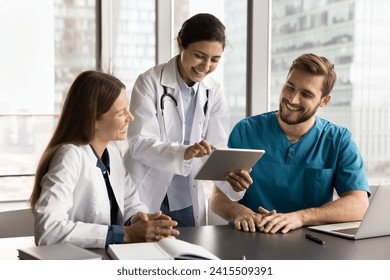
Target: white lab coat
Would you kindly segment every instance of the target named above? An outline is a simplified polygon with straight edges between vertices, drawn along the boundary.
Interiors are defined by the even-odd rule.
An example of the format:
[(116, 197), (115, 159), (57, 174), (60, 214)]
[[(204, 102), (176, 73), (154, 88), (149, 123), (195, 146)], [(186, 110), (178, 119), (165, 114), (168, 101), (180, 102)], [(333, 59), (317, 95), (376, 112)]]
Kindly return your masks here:
[[(134, 86), (131, 97), (130, 110), (134, 117), (134, 121), (130, 125), (128, 131), (128, 138), (129, 148), (125, 155), (125, 164), (135, 182), (139, 187), (140, 198), (148, 207), (150, 211), (158, 211), (174, 174), (183, 175), (190, 175), (191, 196), (196, 226), (204, 225), (206, 221), (204, 190), (203, 186), (204, 182), (193, 179), (205, 158), (198, 158), (188, 161), (184, 161), (184, 151), (189, 146), (183, 145), (184, 131), (185, 133), (183, 103), (176, 75), (177, 55), (167, 63), (156, 66), (139, 76)], [(208, 76), (200, 82), (197, 97), (196, 106), (190, 141), (191, 145), (204, 139), (217, 148), (226, 148), (229, 125), (229, 109), (220, 84)], [(161, 109), (161, 97), (164, 92), (163, 86), (167, 87), (167, 92), (173, 95), (177, 101), (177, 111), (170, 99), (164, 102), (165, 107), (164, 114), (167, 131), (165, 129)], [(204, 105), (208, 101), (206, 115), (204, 111)], [(208, 99), (205, 90), (209, 90)]]
[[(37, 245), (45, 245), (65, 242), (88, 248), (104, 248), (110, 221), (110, 206), (105, 182), (101, 170), (97, 165), (97, 158), (89, 145), (76, 146), (71, 144), (66, 144), (59, 148), (52, 159), (48, 171), (41, 181), (42, 191), (34, 209), (35, 221), (35, 241)], [(136, 188), (124, 166), (122, 156), (118, 148), (113, 142), (107, 146), (110, 158), (110, 180), (119, 208), (118, 221), (122, 224), (138, 211), (148, 212), (147, 207), (141, 202)]]

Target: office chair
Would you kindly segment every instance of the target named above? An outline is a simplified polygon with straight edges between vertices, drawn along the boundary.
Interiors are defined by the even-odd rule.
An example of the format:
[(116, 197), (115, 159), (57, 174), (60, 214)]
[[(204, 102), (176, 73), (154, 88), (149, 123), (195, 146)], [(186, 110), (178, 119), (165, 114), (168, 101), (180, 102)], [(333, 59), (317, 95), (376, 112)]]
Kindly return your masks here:
[(33, 236), (34, 234), (34, 218), (32, 210), (28, 208), (26, 209), (21, 209), (8, 211), (4, 211), (0, 212), (0, 238), (12, 237)]

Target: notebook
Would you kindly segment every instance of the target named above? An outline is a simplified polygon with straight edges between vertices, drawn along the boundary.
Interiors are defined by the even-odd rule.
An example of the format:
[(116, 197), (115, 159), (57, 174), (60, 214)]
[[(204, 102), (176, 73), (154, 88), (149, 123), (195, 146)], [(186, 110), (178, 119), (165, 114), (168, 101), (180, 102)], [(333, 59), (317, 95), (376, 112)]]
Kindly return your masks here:
[(387, 216), (390, 211), (390, 185), (380, 185), (372, 196), (369, 206), (362, 220), (357, 222), (352, 222), (314, 226), (308, 227), (309, 229), (334, 235), (357, 240), (366, 238), (390, 235), (390, 220)]
[(98, 254), (83, 248), (67, 243), (58, 244), (43, 246), (38, 246), (26, 248), (18, 249), (19, 255), (18, 254), (19, 259), (24, 260), (101, 260), (102, 256)]
[(210, 180), (225, 181), (225, 176), (230, 172), (235, 172), (241, 170), (247, 170), (251, 169), (256, 162), (262, 157), (265, 152), (264, 150), (250, 149), (217, 149), (213, 151), (207, 160), (201, 168), (195, 177), (195, 179), (200, 180)]
[(164, 238), (157, 242), (146, 242), (122, 244), (110, 244), (107, 251), (110, 257), (115, 260), (171, 260), (176, 259), (199, 260), (218, 260), (219, 258), (203, 247), (198, 245), (174, 238)]

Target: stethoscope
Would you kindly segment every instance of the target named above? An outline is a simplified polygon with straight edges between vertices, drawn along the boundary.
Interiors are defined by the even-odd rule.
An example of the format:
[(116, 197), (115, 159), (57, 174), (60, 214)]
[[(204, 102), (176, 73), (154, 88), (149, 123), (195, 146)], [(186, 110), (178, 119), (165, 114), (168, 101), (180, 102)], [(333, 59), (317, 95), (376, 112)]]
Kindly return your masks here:
[[(181, 125), (183, 125), (182, 120), (180, 117), (179, 111), (178, 108), (178, 103), (176, 98), (171, 94), (167, 92), (167, 90), (166, 86), (163, 85), (163, 94), (160, 99), (160, 106), (163, 122), (164, 129), (166, 138), (170, 141), (167, 131), (166, 123), (164, 113), (165, 105), (164, 105), (166, 101), (169, 101), (174, 103), (177, 113), (179, 120), (180, 118)], [(208, 107), (209, 88), (206, 91), (206, 97), (207, 99), (204, 105), (203, 110), (205, 115), (206, 115)], [(182, 140), (181, 138), (180, 143)], [(184, 136), (180, 137), (183, 138), (183, 137)]]
[(173, 95), (167, 92), (167, 90), (166, 86), (163, 86), (163, 90), (164, 92), (160, 99), (160, 107), (163, 115), (163, 113), (165, 108), (164, 103), (164, 99), (167, 98), (169, 98), (175, 105), (177, 109), (178, 103), (176, 99)]

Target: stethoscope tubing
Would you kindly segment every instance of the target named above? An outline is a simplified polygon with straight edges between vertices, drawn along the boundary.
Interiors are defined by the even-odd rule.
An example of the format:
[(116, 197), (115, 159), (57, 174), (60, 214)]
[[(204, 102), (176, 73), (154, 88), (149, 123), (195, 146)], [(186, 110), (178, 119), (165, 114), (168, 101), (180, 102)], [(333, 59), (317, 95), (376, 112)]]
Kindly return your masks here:
[[(169, 98), (174, 103), (178, 114), (180, 119), (181, 124), (183, 124), (182, 120), (181, 120), (178, 108), (178, 103), (176, 98), (170, 93), (168, 93), (167, 88), (166, 86), (162, 85), (163, 89), (163, 93), (161, 97), (160, 98), (160, 107), (162, 116), (162, 120), (164, 128), (165, 136), (168, 141), (171, 141), (168, 135), (166, 123), (164, 113), (165, 108), (164, 103), (166, 98)], [(206, 93), (207, 100), (203, 108), (204, 113), (206, 117), (206, 114), (208, 109), (209, 93), (209, 88), (208, 90), (207, 88)], [(182, 136), (181, 143), (183, 140), (183, 134)], [(161, 73), (161, 78), (162, 76), (162, 74), (163, 70)]]

